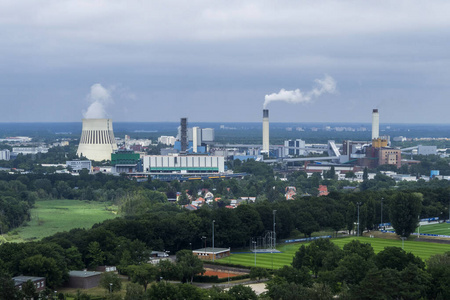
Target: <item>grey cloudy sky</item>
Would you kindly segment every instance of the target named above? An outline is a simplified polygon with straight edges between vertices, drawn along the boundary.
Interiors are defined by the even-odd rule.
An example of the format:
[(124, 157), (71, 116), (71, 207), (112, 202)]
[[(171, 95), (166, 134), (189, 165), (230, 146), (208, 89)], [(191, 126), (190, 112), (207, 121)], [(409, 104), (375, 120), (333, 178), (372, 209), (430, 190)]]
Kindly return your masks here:
[(286, 122), (371, 122), (371, 108), (379, 108), (381, 123), (448, 123), (450, 87), (450, 1), (267, 1), (259, 0), (249, 1), (171, 0), (157, 1), (81, 0), (67, 1), (1, 0), (0, 5), (0, 122), (47, 121), (80, 121), (89, 106), (91, 86), (100, 84), (108, 90), (112, 99), (105, 110), (116, 121), (178, 121), (180, 117), (188, 117), (190, 121), (261, 121), (265, 95), (298, 88), (305, 93), (315, 87), (315, 80), (329, 75), (337, 82), (336, 93), (323, 94), (306, 103), (273, 102), (269, 104), (271, 121)]

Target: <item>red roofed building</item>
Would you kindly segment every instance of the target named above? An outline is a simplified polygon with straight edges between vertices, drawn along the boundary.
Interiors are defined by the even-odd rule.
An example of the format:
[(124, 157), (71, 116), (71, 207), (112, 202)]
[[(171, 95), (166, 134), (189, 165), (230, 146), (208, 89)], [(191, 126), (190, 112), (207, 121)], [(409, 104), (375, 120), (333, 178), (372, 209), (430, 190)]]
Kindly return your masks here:
[(319, 190), (318, 196), (325, 196), (329, 194), (328, 190), (326, 185), (319, 185), (318, 192)]

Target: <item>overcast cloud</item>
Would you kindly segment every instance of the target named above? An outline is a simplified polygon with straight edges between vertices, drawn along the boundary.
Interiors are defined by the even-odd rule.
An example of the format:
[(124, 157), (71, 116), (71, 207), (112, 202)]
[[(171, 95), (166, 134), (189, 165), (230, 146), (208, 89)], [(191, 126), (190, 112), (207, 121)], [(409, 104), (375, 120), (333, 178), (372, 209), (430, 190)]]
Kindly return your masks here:
[(0, 4), (0, 122), (35, 121), (80, 121), (91, 103), (85, 99), (94, 84), (104, 87), (114, 87), (110, 96), (115, 101), (104, 107), (105, 113), (116, 121), (178, 121), (181, 116), (193, 121), (260, 121), (265, 95), (288, 91), (309, 91), (316, 80), (327, 74), (335, 80), (338, 92), (323, 94), (315, 100), (304, 103), (274, 102), (269, 105), (271, 121), (371, 122), (371, 108), (380, 108), (380, 122), (447, 123), (450, 91), (450, 41), (450, 2), (446, 1), (148, 1), (12, 1), (2, 0)]

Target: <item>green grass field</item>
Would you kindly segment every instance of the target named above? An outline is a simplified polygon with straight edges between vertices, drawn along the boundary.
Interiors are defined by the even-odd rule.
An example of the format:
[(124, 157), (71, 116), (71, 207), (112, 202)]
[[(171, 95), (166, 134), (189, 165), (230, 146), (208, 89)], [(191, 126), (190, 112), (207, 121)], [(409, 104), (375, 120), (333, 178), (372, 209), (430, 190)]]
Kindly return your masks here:
[(437, 224), (423, 225), (415, 231), (417, 232), (429, 234), (446, 235), (450, 236), (450, 223), (439, 223)]
[[(296, 244), (281, 244), (276, 248), (283, 253), (272, 253), (256, 254), (256, 265), (260, 267), (270, 268), (274, 267), (276, 269), (291, 264), (295, 252), (303, 245), (297, 242)], [(420, 257), (424, 260), (435, 254), (442, 253), (450, 251), (450, 245), (424, 242), (408, 241), (404, 241), (404, 250)], [(332, 239), (333, 242), (342, 248), (347, 243), (354, 239), (358, 239), (362, 242), (370, 243), (374, 249), (375, 253), (382, 251), (386, 247), (391, 246), (402, 247), (402, 240), (397, 240), (376, 238), (360, 237), (347, 237), (349, 238)], [(255, 266), (255, 255), (252, 253), (246, 253), (244, 254), (233, 254), (228, 258), (219, 259), (219, 262), (238, 264), (248, 266)]]
[(31, 211), (31, 220), (26, 225), (14, 230), (6, 236), (6, 240), (14, 242), (18, 242), (35, 240), (39, 240), (43, 238), (62, 231), (68, 231), (74, 228), (89, 228), (96, 223), (102, 222), (107, 219), (115, 218), (116, 214), (112, 212), (117, 208), (109, 206), (109, 203), (105, 203), (89, 201), (73, 200), (46, 200), (36, 202), (35, 207)]

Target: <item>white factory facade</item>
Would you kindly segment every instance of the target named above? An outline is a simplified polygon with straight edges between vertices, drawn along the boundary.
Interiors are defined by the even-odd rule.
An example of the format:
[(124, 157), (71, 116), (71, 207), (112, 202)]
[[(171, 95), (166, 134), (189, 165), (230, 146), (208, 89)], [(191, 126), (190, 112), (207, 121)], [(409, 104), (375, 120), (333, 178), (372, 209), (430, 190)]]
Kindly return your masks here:
[(165, 156), (159, 155), (147, 155), (143, 157), (143, 169), (145, 173), (152, 173), (191, 174), (196, 173), (200, 174), (223, 173), (225, 170), (225, 158), (222, 156), (194, 155), (183, 156), (169, 155)]

